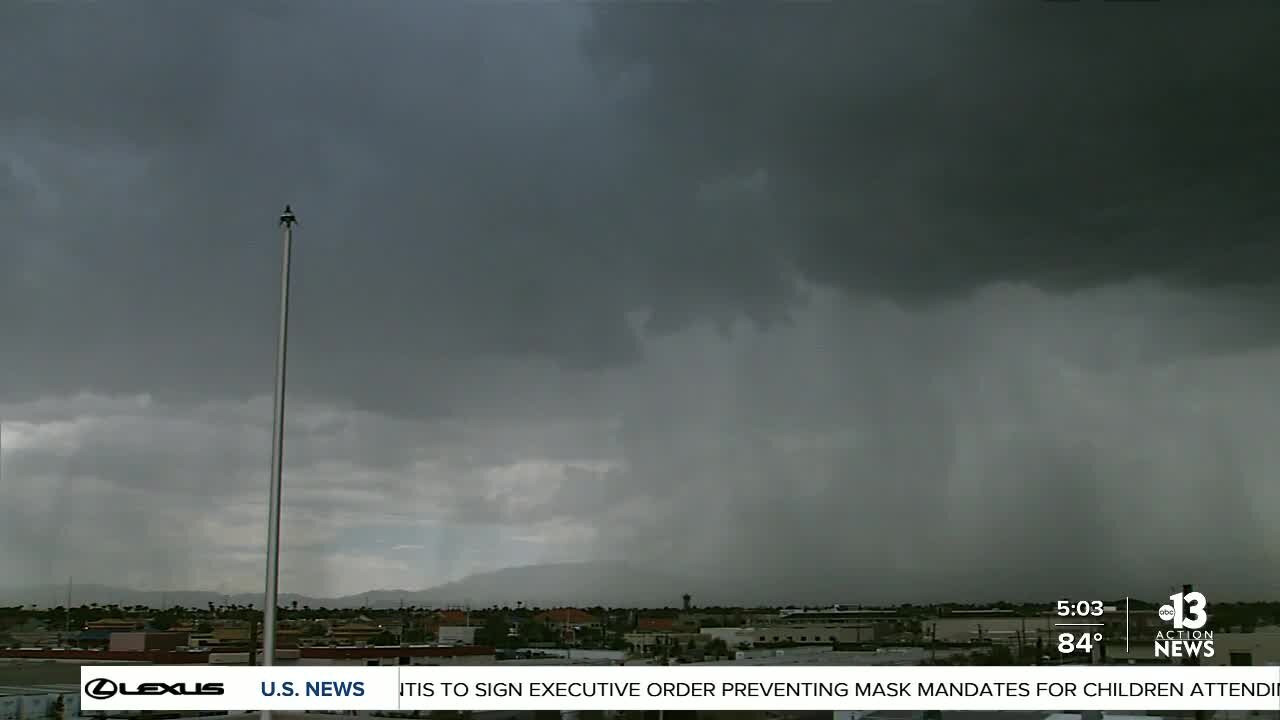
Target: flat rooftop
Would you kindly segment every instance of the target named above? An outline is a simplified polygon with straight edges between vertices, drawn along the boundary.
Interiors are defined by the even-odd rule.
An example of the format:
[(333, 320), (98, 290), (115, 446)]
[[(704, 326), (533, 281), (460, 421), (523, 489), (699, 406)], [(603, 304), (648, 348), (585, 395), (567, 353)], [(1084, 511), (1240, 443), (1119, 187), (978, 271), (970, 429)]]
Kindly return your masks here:
[[(759, 666), (811, 665), (818, 666), (863, 666), (886, 665), (916, 665), (929, 656), (926, 651), (918, 649), (909, 649), (901, 651), (873, 652), (826, 651), (821, 652), (769, 655), (728, 660), (697, 663), (690, 663), (694, 665)], [(948, 653), (938, 653), (940, 657)]]
[(79, 684), (27, 685), (14, 685), (0, 684), (0, 697), (24, 695), (41, 695), (79, 693)]
[(80, 679), (80, 665), (75, 663), (27, 661), (11, 662), (0, 661), (0, 686), (62, 685), (67, 684), (78, 686)]

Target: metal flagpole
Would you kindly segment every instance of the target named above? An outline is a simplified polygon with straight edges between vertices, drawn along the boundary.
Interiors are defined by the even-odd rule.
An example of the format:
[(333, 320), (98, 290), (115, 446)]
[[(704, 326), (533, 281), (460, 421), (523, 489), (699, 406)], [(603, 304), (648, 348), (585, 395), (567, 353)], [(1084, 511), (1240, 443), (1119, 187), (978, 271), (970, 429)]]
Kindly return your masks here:
[[(287, 204), (278, 221), (283, 228), (280, 316), (273, 416), (273, 441), (271, 459), (271, 480), (269, 500), (267, 550), (263, 630), (263, 666), (274, 666), (276, 637), (276, 610), (278, 602), (278, 575), (283, 455), (289, 287), (292, 239), (292, 228), (297, 219)], [(271, 710), (262, 710), (262, 720), (271, 720)], [(251, 647), (250, 654), (256, 653), (256, 647)]]

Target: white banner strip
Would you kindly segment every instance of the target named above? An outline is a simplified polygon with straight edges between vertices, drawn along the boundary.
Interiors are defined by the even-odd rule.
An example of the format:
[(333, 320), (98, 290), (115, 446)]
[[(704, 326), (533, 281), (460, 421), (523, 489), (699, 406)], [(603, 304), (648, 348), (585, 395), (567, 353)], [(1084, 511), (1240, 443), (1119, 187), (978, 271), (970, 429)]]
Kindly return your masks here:
[(1069, 666), (1051, 667), (896, 667), (638, 666), (592, 667), (561, 666), (393, 667), (313, 666), (269, 667), (157, 666), (83, 666), (80, 705), (85, 710), (383, 710), (780, 710), (1028, 710), (1059, 711), (1275, 710), (1280, 709), (1280, 667)]

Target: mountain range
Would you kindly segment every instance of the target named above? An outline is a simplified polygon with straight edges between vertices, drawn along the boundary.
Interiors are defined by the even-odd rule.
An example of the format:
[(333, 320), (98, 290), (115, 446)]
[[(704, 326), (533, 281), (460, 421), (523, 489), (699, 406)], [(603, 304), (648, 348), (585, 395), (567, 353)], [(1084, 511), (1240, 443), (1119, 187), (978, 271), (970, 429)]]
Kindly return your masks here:
[[(959, 571), (944, 579), (937, 574), (916, 574), (893, 568), (835, 571), (796, 566), (792, 571), (765, 578), (747, 569), (711, 568), (697, 575), (652, 569), (623, 561), (532, 565), (474, 574), (460, 580), (425, 589), (375, 589), (364, 593), (338, 597), (319, 597), (281, 592), (279, 604), (344, 609), (360, 608), (387, 609), (401, 606), (482, 608), (494, 606), (559, 607), (679, 607), (686, 592), (699, 606), (756, 606), (859, 604), (867, 605), (953, 601), (984, 602), (1003, 599), (990, 585), (987, 575)], [(162, 607), (201, 607), (230, 604), (262, 607), (261, 592), (233, 594), (193, 590), (142, 590), (86, 584), (71, 587), (71, 603), (76, 606), (87, 604)], [(46, 607), (66, 604), (67, 586), (49, 586), (0, 589), (0, 606), (31, 605)], [(946, 589), (945, 596), (928, 594), (930, 590)]]
[[(421, 590), (381, 589), (354, 595), (326, 598), (281, 592), (279, 600), (281, 606), (292, 605), (344, 609), (366, 607), (377, 609), (416, 605), (426, 607), (470, 606), (479, 608), (497, 606), (555, 607), (564, 605), (622, 607), (675, 607), (681, 605), (683, 594), (708, 589), (705, 582), (697, 589), (693, 580), (621, 563), (569, 563), (516, 567), (472, 575), (460, 580)], [(71, 603), (76, 606), (87, 604), (160, 607), (202, 607), (228, 604), (262, 606), (262, 593), (227, 594), (194, 590), (138, 590), (95, 584), (71, 585)], [(0, 606), (31, 605), (46, 607), (66, 604), (67, 586), (46, 586), (0, 589)]]
[[(486, 572), (425, 589), (378, 589), (337, 598), (281, 593), (280, 606), (387, 609), (401, 606), (482, 608), (494, 606), (559, 607), (679, 607), (686, 592), (697, 606), (869, 605), (924, 604), (939, 602), (989, 603), (999, 601), (1052, 603), (1062, 590), (1050, 567), (1039, 573), (1028, 567), (1015, 574), (960, 567), (948, 572), (916, 572), (895, 568), (815, 568), (801, 565), (764, 574), (745, 568), (710, 568), (698, 574), (659, 570), (621, 561), (533, 565)], [(142, 590), (79, 583), (71, 588), (71, 604), (207, 607), (209, 603), (262, 607), (262, 593), (231, 594), (194, 590)], [(1218, 600), (1273, 598), (1280, 595), (1280, 585), (1271, 584), (1260, 593), (1257, 582), (1232, 576), (1208, 577), (1195, 577), (1197, 587)], [(0, 589), (0, 606), (31, 605), (46, 607), (66, 604), (67, 585)], [(1075, 594), (1079, 597), (1166, 596), (1165, 587), (1135, 585), (1127, 587), (1101, 587)]]

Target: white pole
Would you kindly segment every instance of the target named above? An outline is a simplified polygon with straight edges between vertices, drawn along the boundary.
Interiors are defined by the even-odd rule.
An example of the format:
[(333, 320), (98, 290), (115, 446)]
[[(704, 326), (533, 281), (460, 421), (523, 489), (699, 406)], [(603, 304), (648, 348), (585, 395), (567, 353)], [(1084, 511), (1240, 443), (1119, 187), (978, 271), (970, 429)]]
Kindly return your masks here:
[[(275, 625), (278, 600), (278, 576), (283, 454), (289, 287), (292, 238), (292, 227), (297, 218), (287, 204), (278, 221), (283, 228), (280, 314), (273, 415), (273, 441), (271, 457), (271, 481), (269, 499), (268, 528), (263, 633), (264, 666), (274, 666), (276, 631)], [(262, 720), (271, 720), (271, 710), (262, 710)], [(256, 653), (256, 648), (250, 648), (250, 653)]]

